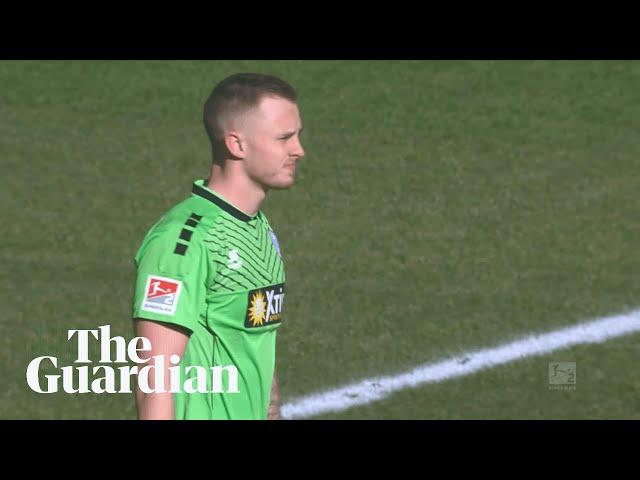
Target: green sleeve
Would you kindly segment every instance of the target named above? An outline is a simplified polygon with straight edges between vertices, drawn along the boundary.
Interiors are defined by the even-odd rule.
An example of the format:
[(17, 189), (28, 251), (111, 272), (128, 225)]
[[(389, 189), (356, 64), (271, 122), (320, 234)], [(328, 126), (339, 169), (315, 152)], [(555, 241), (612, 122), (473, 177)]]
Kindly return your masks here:
[(136, 268), (136, 277), (133, 307), (133, 317), (164, 322), (179, 325), (193, 331), (196, 325), (206, 313), (206, 294), (210, 268), (206, 249), (198, 238), (197, 232), (193, 232), (189, 242), (179, 240), (184, 224), (157, 224), (145, 238), (135, 258)]

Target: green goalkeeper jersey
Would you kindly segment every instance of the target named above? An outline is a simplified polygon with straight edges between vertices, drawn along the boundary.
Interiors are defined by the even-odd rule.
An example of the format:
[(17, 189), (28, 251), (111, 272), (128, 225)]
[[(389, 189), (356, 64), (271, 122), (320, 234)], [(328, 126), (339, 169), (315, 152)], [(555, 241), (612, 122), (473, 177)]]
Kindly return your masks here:
[[(179, 325), (192, 331), (180, 363), (180, 392), (173, 394), (176, 419), (266, 419), (275, 365), (276, 331), (282, 321), (285, 275), (278, 241), (262, 211), (251, 218), (205, 186), (204, 179), (194, 182), (192, 195), (167, 212), (147, 233), (135, 257), (137, 272), (133, 308), (133, 317)], [(237, 376), (230, 370), (229, 366), (237, 368)], [(183, 388), (189, 381), (192, 388)]]

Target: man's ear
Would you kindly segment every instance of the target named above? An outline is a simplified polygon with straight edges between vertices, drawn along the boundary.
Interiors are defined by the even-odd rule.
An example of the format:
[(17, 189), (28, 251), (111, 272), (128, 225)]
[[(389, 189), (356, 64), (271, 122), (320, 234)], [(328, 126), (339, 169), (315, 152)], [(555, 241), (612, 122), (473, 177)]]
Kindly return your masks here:
[(231, 131), (226, 133), (224, 140), (225, 141), (225, 145), (231, 155), (237, 158), (244, 158), (246, 153), (242, 135), (238, 132), (235, 131)]

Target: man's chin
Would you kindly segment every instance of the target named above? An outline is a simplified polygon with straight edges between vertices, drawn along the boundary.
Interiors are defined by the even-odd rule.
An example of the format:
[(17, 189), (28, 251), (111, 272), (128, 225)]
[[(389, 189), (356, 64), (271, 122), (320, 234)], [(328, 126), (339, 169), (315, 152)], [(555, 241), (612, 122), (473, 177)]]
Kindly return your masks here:
[(287, 184), (283, 184), (273, 185), (269, 187), (269, 189), (274, 190), (286, 190), (293, 186), (294, 182), (293, 181)]
[(269, 185), (269, 189), (278, 190), (285, 190), (290, 188), (295, 183), (295, 179), (293, 176), (289, 179), (283, 180), (277, 182), (273, 182), (273, 184)]

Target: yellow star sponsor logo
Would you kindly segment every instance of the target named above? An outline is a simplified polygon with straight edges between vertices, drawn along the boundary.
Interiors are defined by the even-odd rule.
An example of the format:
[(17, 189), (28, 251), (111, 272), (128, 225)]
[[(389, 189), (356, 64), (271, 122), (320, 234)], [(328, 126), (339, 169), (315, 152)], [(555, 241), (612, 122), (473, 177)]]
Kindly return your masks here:
[(247, 307), (244, 325), (247, 328), (265, 327), (282, 322), (282, 312), (284, 301), (284, 284), (277, 284), (252, 290), (248, 292)]
[(266, 298), (264, 294), (260, 289), (251, 296), (249, 308), (249, 320), (254, 327), (263, 325), (266, 318), (267, 309)]

